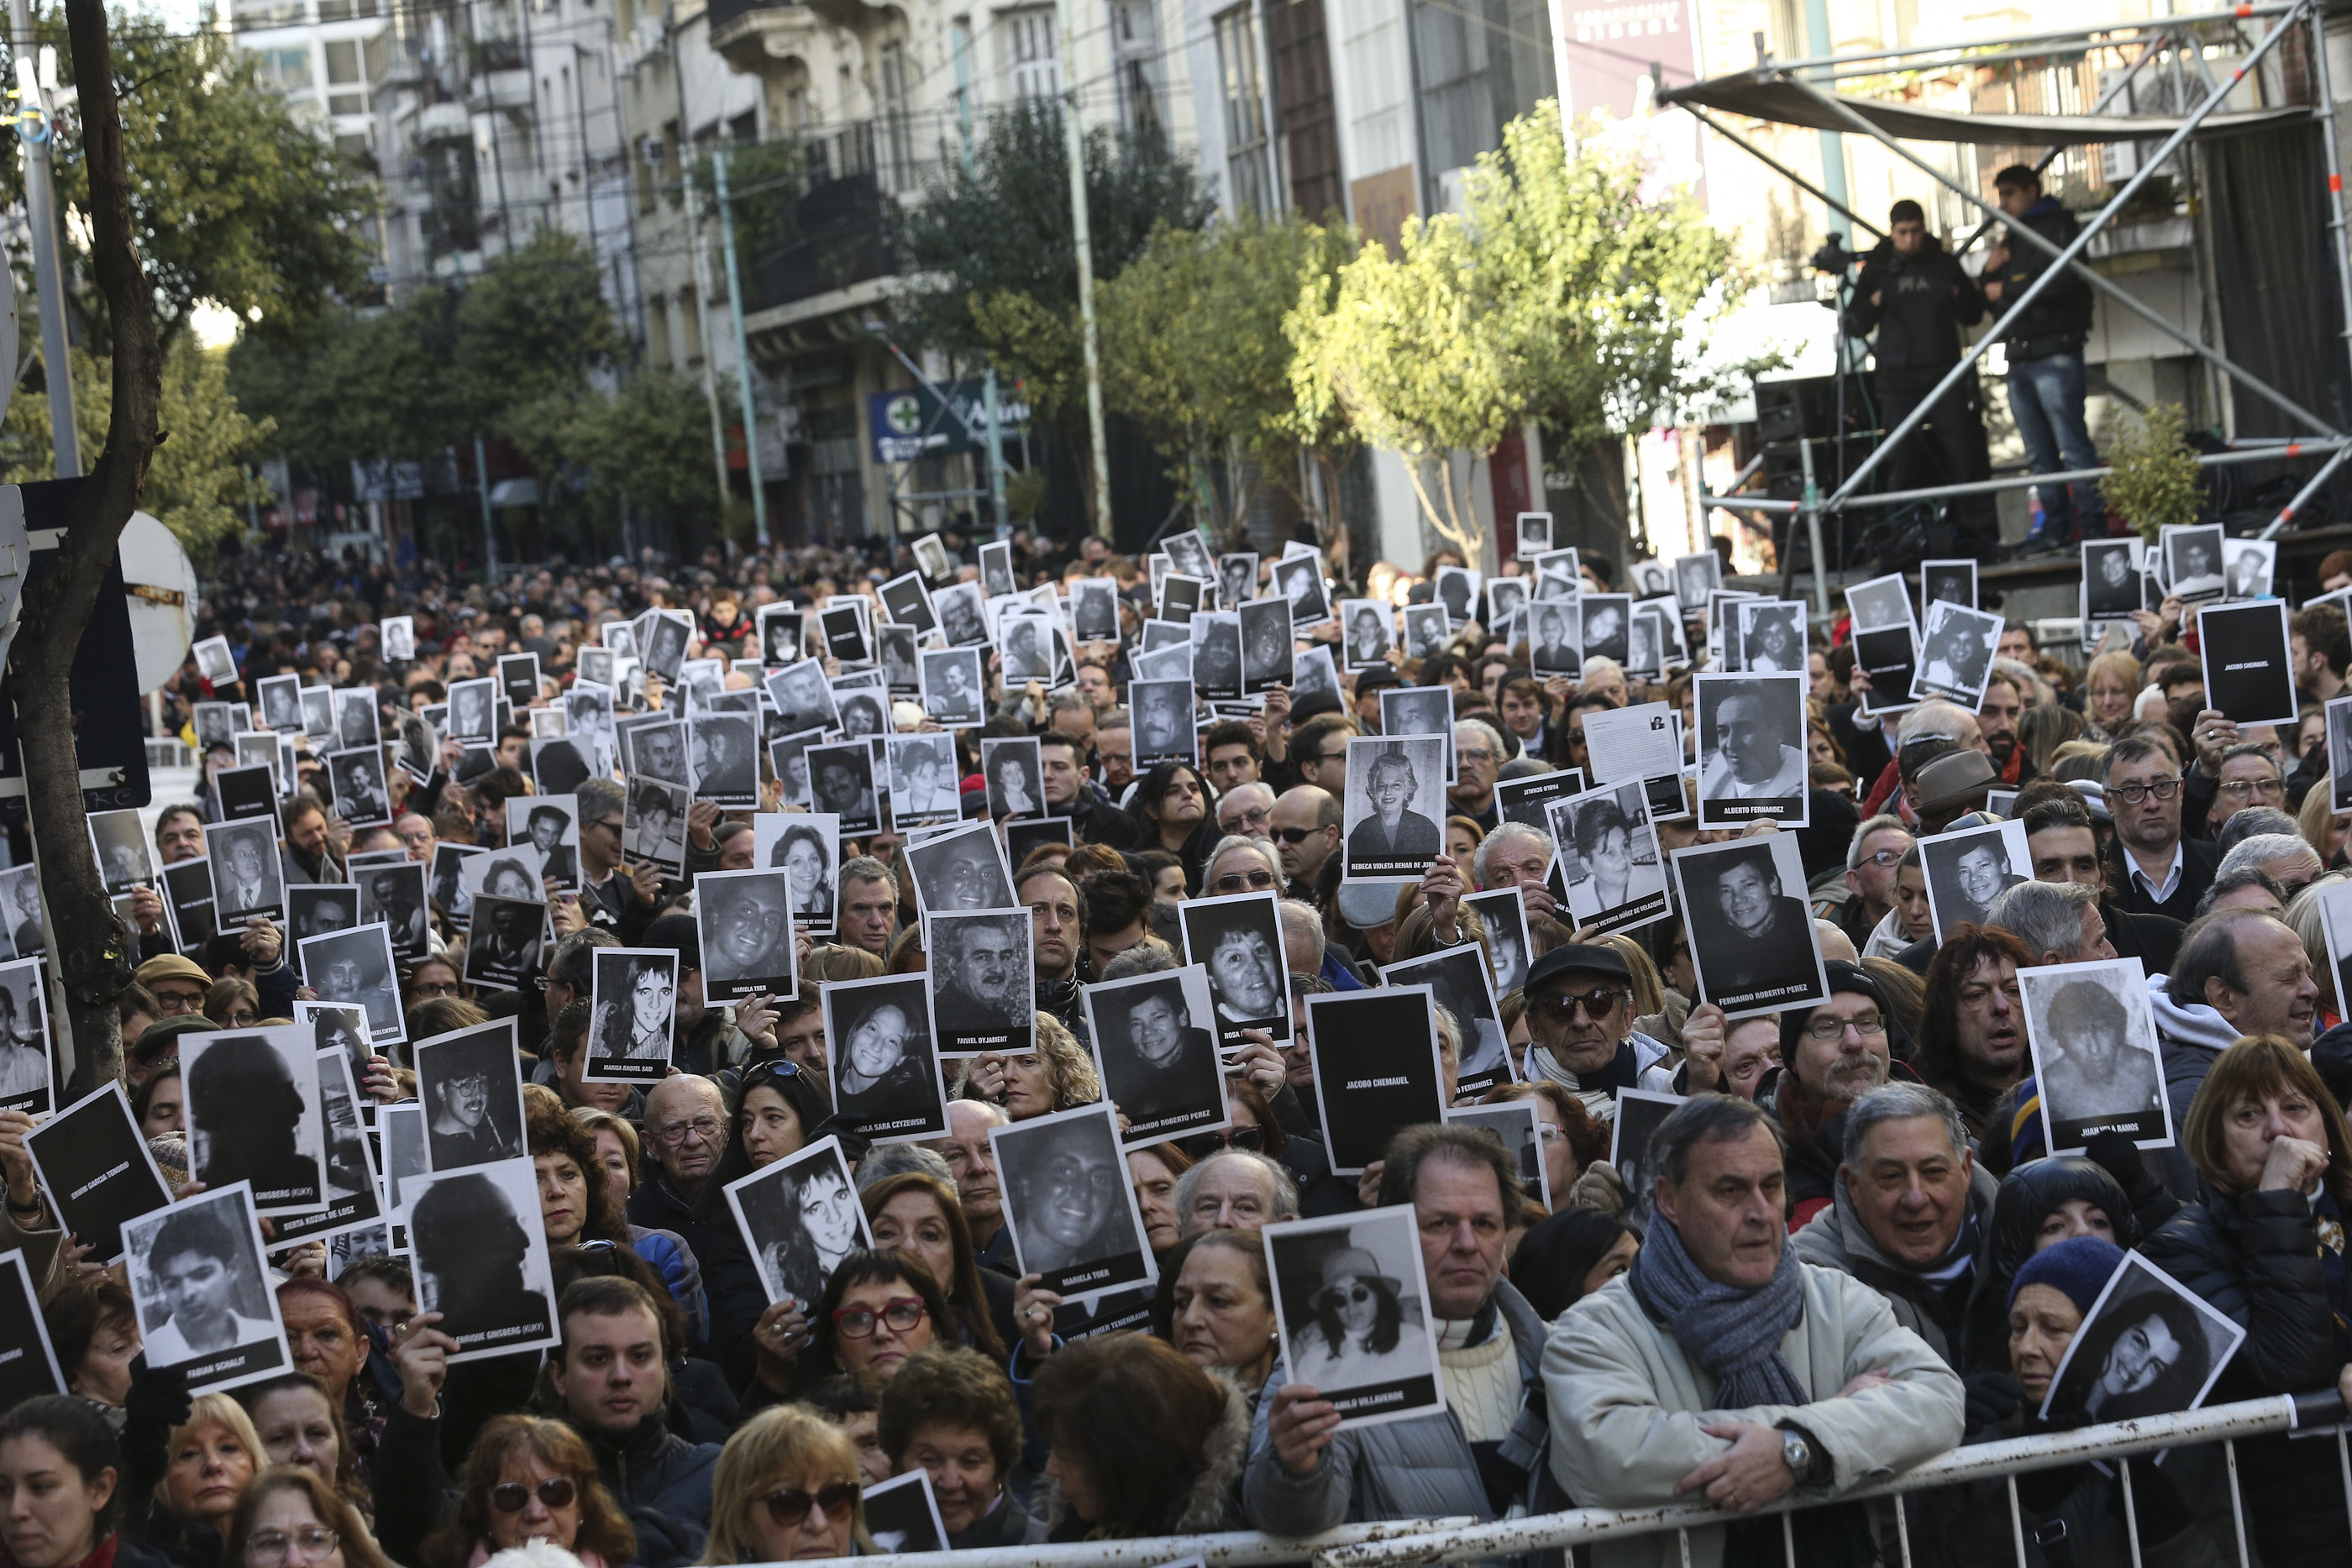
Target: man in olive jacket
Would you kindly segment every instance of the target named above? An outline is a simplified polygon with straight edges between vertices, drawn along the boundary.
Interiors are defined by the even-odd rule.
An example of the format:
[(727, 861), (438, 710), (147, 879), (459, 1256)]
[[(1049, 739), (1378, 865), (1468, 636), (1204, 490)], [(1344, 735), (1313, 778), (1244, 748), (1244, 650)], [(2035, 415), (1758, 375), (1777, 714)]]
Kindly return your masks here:
[[(1551, 1418), (1553, 1474), (1576, 1505), (1625, 1510), (1701, 1500), (1750, 1513), (1795, 1490), (1822, 1500), (1912, 1467), (1960, 1443), (1965, 1404), (1960, 1380), (1920, 1337), (1899, 1325), (1885, 1299), (1849, 1276), (1801, 1262), (1786, 1247), (1780, 1134), (1752, 1102), (1709, 1094), (1685, 1103), (1652, 1135), (1656, 1218), (1632, 1270), (1574, 1305), (1554, 1326), (1543, 1354), (1543, 1376)], [(1794, 1517), (1798, 1561), (1812, 1568), (1858, 1568), (1877, 1561), (1869, 1519), (1859, 1506), (1806, 1510)], [(1735, 1544), (1740, 1556), (1780, 1543), (1778, 1519), (1692, 1531), (1689, 1562), (1698, 1568), (1718, 1568)], [(1659, 1568), (1681, 1559), (1674, 1531), (1593, 1546), (1595, 1568)]]

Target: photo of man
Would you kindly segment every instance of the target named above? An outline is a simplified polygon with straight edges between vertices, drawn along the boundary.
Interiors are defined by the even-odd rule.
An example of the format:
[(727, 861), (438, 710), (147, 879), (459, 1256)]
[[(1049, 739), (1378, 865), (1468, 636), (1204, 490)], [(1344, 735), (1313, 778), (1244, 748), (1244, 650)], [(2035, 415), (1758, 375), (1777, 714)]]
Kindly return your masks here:
[(110, 895), (126, 893), (135, 886), (152, 885), (154, 876), (146, 836), (140, 812), (135, 809), (89, 813), (87, 820), (105, 889)]
[(2221, 599), (2228, 587), (2222, 573), (2222, 542), (2225, 531), (2221, 524), (2164, 527), (2160, 545), (2170, 593), (2189, 602)]
[(924, 714), (946, 727), (980, 726), (986, 718), (980, 650), (972, 647), (922, 651), (919, 654)]
[(1211, 702), (1237, 700), (1242, 693), (1240, 626), (1238, 615), (1231, 612), (1206, 612), (1195, 616), (1191, 623), (1192, 654), (1192, 675), (1199, 699)]
[(1177, 911), (1186, 962), (1204, 966), (1222, 1046), (1236, 1045), (1244, 1030), (1264, 1030), (1278, 1042), (1291, 1038), (1291, 1013), (1284, 936), (1276, 893), (1250, 893), (1185, 901)]
[(332, 805), (335, 814), (354, 828), (389, 825), (391, 819), (390, 798), (381, 750), (371, 745), (357, 750), (332, 752), (328, 758), (332, 784)]
[(1950, 940), (1950, 933), (1962, 923), (1986, 925), (1993, 901), (2008, 888), (2031, 879), (2032, 859), (2023, 824), (2014, 821), (1931, 836), (1919, 841), (1922, 868), (1926, 875), (1934, 930), (1939, 941)]
[(2084, 539), (2080, 546), (2086, 614), (2095, 619), (2126, 619), (2140, 607), (2140, 586), (2134, 562), (2135, 539)]
[(1012, 559), (1011, 541), (992, 541), (982, 543), (980, 549), (980, 562), (983, 592), (988, 598), (1009, 597), (1018, 591)]
[(258, 685), (264, 725), (268, 729), (281, 734), (300, 736), (308, 732), (300, 700), (301, 682), (298, 674), (264, 678)]
[(1694, 678), (1699, 730), (1700, 827), (1740, 827), (1759, 819), (1802, 827), (1808, 821), (1808, 770), (1804, 747), (1805, 674), (1717, 674), (1702, 673)]
[(427, 1168), (439, 1173), (524, 1156), (523, 1123), (515, 1022), (509, 1019), (474, 1026), (417, 1043), (414, 1051), (418, 1081), (417, 1098), (424, 1108)]
[(494, 740), (496, 681), (486, 678), (457, 681), (449, 685), (448, 736), (461, 741), (488, 744)]
[(874, 634), (879, 665), (885, 676), (887, 691), (894, 695), (919, 695), (919, 674), (916, 655), (916, 635), (912, 628), (886, 624), (874, 628)]
[(547, 908), (544, 902), (484, 894), (475, 897), (463, 977), (471, 984), (506, 990), (519, 990), (531, 982), (541, 970), (541, 951)]
[(1436, 737), (1352, 737), (1347, 743), (1344, 842), (1348, 880), (1418, 880), (1444, 847), (1438, 822), (1444, 818), (1445, 739)]
[(225, 928), (241, 928), (251, 916), (258, 915), (274, 921), (283, 921), (287, 915), (282, 868), (272, 822), (264, 819), (248, 821), (205, 825), (207, 854), (215, 868), (215, 895), (219, 924)]
[(1197, 748), (1192, 718), (1195, 703), (1194, 685), (1189, 680), (1137, 680), (1129, 684), (1134, 753), (1133, 765), (1139, 775), (1159, 761), (1170, 759), (1192, 761)]
[(184, 1117), (190, 1148), (192, 1176), (215, 1190), (247, 1181), (257, 1213), (267, 1215), (313, 1212), (324, 1207), (325, 1136), (313, 1028), (297, 1024), (246, 1032), (201, 1034), (181, 1041)]
[(675, 684), (685, 657), (690, 630), (687, 622), (656, 612), (655, 617), (646, 632), (643, 659), (645, 668), (668, 684)]
[(420, 1309), (442, 1314), (436, 1329), (456, 1340), (458, 1349), (446, 1356), (451, 1364), (551, 1345), (560, 1339), (552, 1306), (552, 1283), (533, 1166), (526, 1159), (497, 1166), (415, 1177), (405, 1184), (406, 1217)]
[(1242, 649), (1242, 690), (1248, 695), (1263, 694), (1276, 685), (1290, 685), (1293, 676), (1294, 643), (1287, 601), (1276, 599), (1243, 605), (1239, 612)]
[(385, 927), (377, 924), (304, 939), (297, 944), (301, 972), (321, 1000), (362, 1008), (367, 1013), (373, 1043), (380, 1046), (405, 1040), (405, 1018), (397, 987), (397, 976)]
[(811, 789), (818, 811), (840, 817), (840, 831), (845, 836), (861, 836), (877, 831), (881, 826), (874, 779), (874, 761), (870, 747), (863, 741), (851, 744), (807, 747), (803, 754)]
[(1531, 561), (1551, 549), (1554, 531), (1554, 517), (1550, 512), (1529, 511), (1517, 514), (1516, 524), (1514, 558), (1522, 561)]
[(1018, 1054), (1030, 1051), (1034, 1033), (1033, 941), (1030, 915), (1024, 909), (1000, 913), (933, 913), (928, 917), (933, 1017), (939, 1024), (940, 1055)]
[(1972, 711), (1980, 706), (2003, 619), (1947, 601), (1938, 601), (1929, 605), (1921, 640), (1921, 656), (1910, 695), (1916, 698), (1944, 696)]
[(788, 873), (759, 867), (749, 871), (700, 873), (696, 879), (696, 913), (703, 965), (705, 998), (711, 1006), (758, 994), (788, 998), (796, 993), (796, 965)]
[(1436, 604), (1416, 604), (1406, 607), (1403, 612), (1405, 650), (1409, 658), (1426, 660), (1442, 653), (1453, 634), (1444, 606)]
[(769, 674), (764, 684), (777, 712), (782, 732), (793, 735), (809, 729), (837, 729), (840, 720), (822, 662), (810, 658)]
[(249, 1191), (234, 1186), (200, 1195), (123, 1226), (129, 1276), (150, 1368), (187, 1370), (189, 1393), (249, 1382), (283, 1370), (291, 1364), (274, 1294), (268, 1289)]
[(641, 779), (652, 779), (680, 787), (688, 785), (684, 725), (674, 720), (638, 726), (625, 732), (629, 776)]
[(1677, 557), (1675, 563), (1675, 580), (1677, 601), (1686, 612), (1706, 609), (1710, 594), (1722, 587), (1722, 560), (1711, 549)]
[(2158, 1042), (2141, 959), (2133, 957), (2040, 967), (2018, 972), (2045, 1132), (2053, 1153), (2077, 1153), (2099, 1134), (2120, 1131), (2143, 1149), (2172, 1146), (2175, 1134), (2164, 1089)]
[(1693, 912), (1689, 925), (1692, 956), (1704, 998), (1733, 1017), (1811, 1004), (1826, 995), (1817, 935), (1802, 895), (1806, 884), (1794, 834), (1776, 833), (1761, 840), (1742, 840), (1675, 851), (1673, 860), (1681, 906)]
[(1070, 601), (1074, 637), (1080, 643), (1119, 642), (1117, 583), (1107, 578), (1080, 578), (1072, 582)]
[(1068, 1298), (1086, 1297), (1157, 1278), (1126, 1167), (1112, 1106), (1100, 1103), (991, 1129), (990, 1135), (1000, 1176), (1005, 1222), (1011, 1230), (1017, 1265), (1024, 1274), (1042, 1274), (1043, 1287)]
[(2225, 539), (2224, 548), (2229, 599), (2242, 601), (2263, 599), (2271, 596), (2276, 548), (2276, 541), (2258, 539)]
[(1434, 584), (1435, 601), (1444, 606), (1451, 625), (1458, 629), (1471, 620), (1478, 596), (1481, 575), (1463, 567), (1447, 565), (1439, 567)]
[(826, 1038), (833, 1042), (834, 1092), (836, 1116), (867, 1140), (878, 1144), (936, 1138), (947, 1133), (942, 1085), (932, 1049), (933, 1035), (926, 980), (919, 974), (829, 983), (822, 992)]
[(1900, 574), (1889, 574), (1848, 588), (1844, 591), (1853, 624), (1857, 631), (1915, 625), (1907, 586)]
[(1015, 907), (1010, 871), (997, 837), (989, 823), (973, 823), (909, 847), (906, 852), (919, 907), (926, 915)]
[(1181, 969), (1088, 986), (1083, 994), (1090, 1038), (1105, 1095), (1126, 1120), (1123, 1146), (1131, 1149), (1229, 1124), (1207, 968), (1196, 963)]
[(1216, 574), (1221, 603), (1226, 609), (1236, 609), (1255, 598), (1260, 557), (1255, 551), (1220, 554), (1216, 559)]
[(1351, 671), (1367, 669), (1385, 664), (1391, 644), (1392, 609), (1383, 601), (1367, 600), (1353, 600), (1341, 602), (1341, 621), (1346, 632), (1345, 653), (1346, 667)]

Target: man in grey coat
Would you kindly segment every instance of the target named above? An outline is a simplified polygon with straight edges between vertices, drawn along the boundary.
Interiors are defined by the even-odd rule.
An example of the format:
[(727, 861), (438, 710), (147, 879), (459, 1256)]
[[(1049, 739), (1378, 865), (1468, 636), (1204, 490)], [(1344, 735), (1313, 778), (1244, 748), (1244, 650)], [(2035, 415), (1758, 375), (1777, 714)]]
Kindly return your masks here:
[[(1578, 1506), (1634, 1510), (1696, 1500), (1750, 1514), (1797, 1490), (1820, 1501), (1910, 1468), (1960, 1443), (1964, 1421), (1963, 1385), (1925, 1341), (1898, 1323), (1885, 1299), (1848, 1275), (1801, 1262), (1786, 1245), (1781, 1138), (1770, 1118), (1751, 1102), (1708, 1093), (1680, 1105), (1652, 1134), (1656, 1218), (1631, 1270), (1572, 1306), (1555, 1324), (1542, 1357), (1556, 1479)], [(1808, 1508), (1795, 1515), (1796, 1560), (1811, 1568), (1862, 1568), (1879, 1560), (1862, 1509)], [(1778, 1521), (1691, 1531), (1686, 1561), (1696, 1568), (1717, 1568), (1727, 1559), (1770, 1561), (1781, 1543)], [(1657, 1568), (1684, 1560), (1673, 1531), (1592, 1547), (1594, 1568)]]
[(1999, 1183), (1973, 1159), (1958, 1113), (1948, 1097), (1925, 1084), (1889, 1082), (1861, 1095), (1845, 1113), (1843, 1156), (1833, 1204), (1795, 1234), (1790, 1246), (1801, 1261), (1850, 1275), (1885, 1296), (1899, 1323), (1920, 1335), (1947, 1364), (1958, 1369), (1965, 1314)]
[(1244, 1505), (1250, 1526), (1283, 1537), (1312, 1534), (1346, 1522), (1450, 1516), (1493, 1520), (1515, 1506), (1538, 1512), (1567, 1506), (1547, 1463), (1548, 1428), (1539, 1368), (1546, 1326), (1525, 1298), (1502, 1277), (1505, 1236), (1521, 1223), (1524, 1200), (1515, 1169), (1493, 1135), (1461, 1125), (1422, 1124), (1401, 1131), (1386, 1149), (1380, 1205), (1411, 1204), (1416, 1210), (1432, 1311), (1436, 1317), (1446, 1409), (1439, 1413), (1338, 1432), (1339, 1414), (1312, 1385), (1290, 1382), (1288, 1366), (1277, 1361), (1261, 1401), (1244, 1485)]

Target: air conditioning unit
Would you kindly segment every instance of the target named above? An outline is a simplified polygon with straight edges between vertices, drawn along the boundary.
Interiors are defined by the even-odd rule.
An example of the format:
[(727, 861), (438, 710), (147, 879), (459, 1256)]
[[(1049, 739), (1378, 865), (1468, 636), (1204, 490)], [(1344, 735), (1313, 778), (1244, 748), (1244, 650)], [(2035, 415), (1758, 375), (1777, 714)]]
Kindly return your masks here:
[(642, 144), (644, 162), (650, 167), (658, 169), (666, 166), (666, 143), (659, 138), (648, 138)]

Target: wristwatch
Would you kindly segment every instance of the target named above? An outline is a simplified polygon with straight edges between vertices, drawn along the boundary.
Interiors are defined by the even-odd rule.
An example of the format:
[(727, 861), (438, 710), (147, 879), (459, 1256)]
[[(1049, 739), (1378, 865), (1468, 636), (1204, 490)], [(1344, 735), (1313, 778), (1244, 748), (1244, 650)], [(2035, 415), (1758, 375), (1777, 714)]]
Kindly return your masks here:
[(1822, 1460), (1805, 1434), (1793, 1425), (1781, 1425), (1783, 1459), (1799, 1486), (1816, 1484), (1815, 1470), (1822, 1466)]

